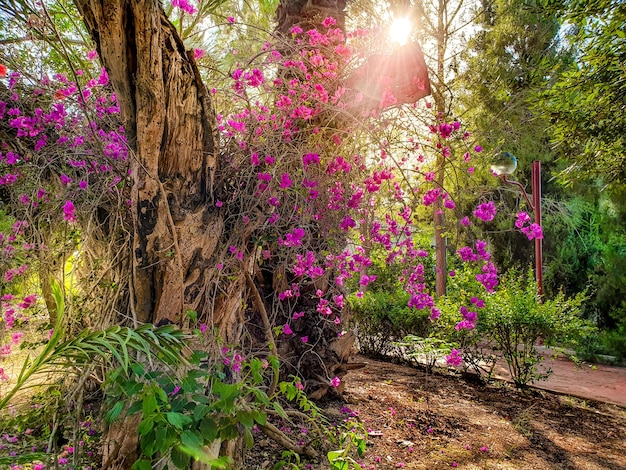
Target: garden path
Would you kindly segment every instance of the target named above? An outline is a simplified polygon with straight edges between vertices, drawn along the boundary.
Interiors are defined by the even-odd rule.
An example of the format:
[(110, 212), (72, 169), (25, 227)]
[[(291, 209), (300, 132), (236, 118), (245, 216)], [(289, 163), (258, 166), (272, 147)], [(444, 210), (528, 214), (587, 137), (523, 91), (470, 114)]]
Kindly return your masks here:
[[(533, 386), (537, 388), (575, 396), (579, 398), (596, 400), (626, 407), (626, 367), (622, 367), (602, 365), (593, 365), (586, 363), (579, 366), (566, 357), (560, 354), (555, 355), (548, 349), (544, 349), (545, 361), (539, 366), (543, 370), (552, 369), (553, 372), (546, 381), (535, 382)], [(496, 377), (510, 381), (510, 375), (506, 363), (501, 359), (496, 366)]]

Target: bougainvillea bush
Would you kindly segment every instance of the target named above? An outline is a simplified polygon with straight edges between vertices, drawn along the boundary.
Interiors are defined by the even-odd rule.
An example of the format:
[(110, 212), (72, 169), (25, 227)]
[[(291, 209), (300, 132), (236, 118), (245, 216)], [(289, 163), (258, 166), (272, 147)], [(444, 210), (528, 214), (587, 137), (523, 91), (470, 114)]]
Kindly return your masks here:
[[(294, 374), (305, 391), (320, 397), (329, 390), (342, 390), (351, 337), (346, 320), (348, 294), (359, 298), (378, 281), (371, 269), (373, 251), (398, 273), (397, 288), (406, 292), (406, 308), (435, 323), (440, 315), (428, 284), (432, 252), (420, 243), (433, 232), (422, 221), (432, 219), (432, 210), (447, 211), (451, 234), (477, 222), (492, 220), (497, 211), (493, 202), (484, 200), (471, 214), (456, 214), (457, 203), (467, 185), (456, 184), (449, 190), (435, 183), (436, 161), (442, 156), (454, 181), (470, 181), (481, 150), (458, 120), (448, 121), (415, 103), (400, 104), (390, 84), (374, 99), (364, 90), (347, 86), (349, 75), (360, 63), (368, 45), (380, 39), (365, 30), (346, 34), (328, 17), (317, 30), (304, 31), (296, 25), (288, 38), (270, 40), (229, 72), (227, 80), (209, 91), (219, 106), (215, 125), (220, 137), (219, 165), (207, 173), (212, 191), (208, 196), (211, 211), (223, 215), (224, 228), (217, 240), (208, 290), (213, 305), (228, 301), (229, 287), (244, 279), (245, 297), (235, 299), (239, 314), (239, 342), (223, 345), (219, 329), (227, 327), (205, 313), (187, 312), (180, 326), (206, 333), (214, 340), (209, 350), (230, 368), (255, 356), (263, 360), (279, 357), (286, 366), (282, 375)], [(120, 323), (138, 327), (133, 311), (130, 254), (132, 231), (130, 187), (135, 176), (128, 169), (134, 156), (121, 125), (116, 95), (110, 88), (107, 72), (93, 64), (91, 72), (73, 69), (71, 76), (59, 74), (30, 79), (15, 71), (0, 69), (0, 193), (3, 204), (0, 269), (3, 296), (0, 362), (21, 344), (18, 328), (34, 308), (48, 312), (51, 332), (58, 304), (50, 292), (54, 279), (63, 287), (68, 306), (67, 335)], [(476, 302), (498, 285), (497, 272), (484, 241), (467, 236), (471, 243), (456, 250), (457, 261), (474, 269)], [(473, 329), (477, 319), (470, 303), (459, 307), (458, 329)], [(183, 240), (163, 249), (165, 258), (180, 256), (180, 246), (194, 252)], [(271, 398), (277, 388), (277, 368), (261, 386)], [(461, 361), (458, 351), (453, 349), (447, 360), (455, 366)], [(34, 290), (25, 293), (20, 285), (27, 279)], [(13, 378), (3, 369), (0, 380), (10, 382)], [(172, 226), (181, 213), (167, 213)], [(193, 60), (203, 61), (203, 51), (195, 51)], [(533, 227), (528, 236), (540, 236), (539, 228)], [(97, 53), (89, 52), (88, 59), (97, 62)], [(225, 27), (239, 27), (232, 18)]]

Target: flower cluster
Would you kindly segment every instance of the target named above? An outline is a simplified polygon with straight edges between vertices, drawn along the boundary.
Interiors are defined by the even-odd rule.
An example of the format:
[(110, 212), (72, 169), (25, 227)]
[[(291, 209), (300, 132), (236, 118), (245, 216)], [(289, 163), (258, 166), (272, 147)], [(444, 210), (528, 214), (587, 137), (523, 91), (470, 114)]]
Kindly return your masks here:
[(525, 212), (519, 212), (516, 219), (515, 226), (523, 233), (527, 236), (528, 240), (539, 239), (543, 239), (543, 234), (542, 227), (535, 223), (530, 223), (531, 219), (529, 215)]

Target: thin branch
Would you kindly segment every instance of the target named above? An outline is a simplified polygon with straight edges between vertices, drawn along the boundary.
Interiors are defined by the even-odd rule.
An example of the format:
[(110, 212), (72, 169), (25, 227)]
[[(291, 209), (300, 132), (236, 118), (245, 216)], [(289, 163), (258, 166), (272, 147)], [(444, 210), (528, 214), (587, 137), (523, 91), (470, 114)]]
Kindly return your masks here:
[[(19, 43), (27, 42), (44, 41), (49, 43), (59, 41), (59, 39), (54, 35), (50, 35), (39, 37), (33, 37), (32, 35), (23, 36), (23, 37), (0, 39), (0, 45), (18, 44)], [(89, 45), (87, 43), (81, 40), (64, 38), (61, 40), (65, 43), (74, 45), (87, 47)]]

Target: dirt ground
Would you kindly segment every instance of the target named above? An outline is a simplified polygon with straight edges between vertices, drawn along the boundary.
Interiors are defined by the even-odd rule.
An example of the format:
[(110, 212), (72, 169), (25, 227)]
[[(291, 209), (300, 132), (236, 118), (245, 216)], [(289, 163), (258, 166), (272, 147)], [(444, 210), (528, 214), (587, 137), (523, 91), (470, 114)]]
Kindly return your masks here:
[(421, 370), (357, 356), (354, 361), (367, 362), (366, 368), (351, 372), (346, 378), (345, 403), (330, 403), (326, 410), (331, 414), (338, 413), (337, 407), (346, 406), (356, 412), (370, 432), (366, 453), (362, 461), (364, 468), (379, 469), (403, 468), (410, 469), (441, 469), (446, 468), (475, 469), (626, 469), (626, 410), (617, 406), (577, 399), (544, 391), (521, 392), (502, 382), (486, 386), (469, 382), (459, 377), (435, 374), (427, 375)]

